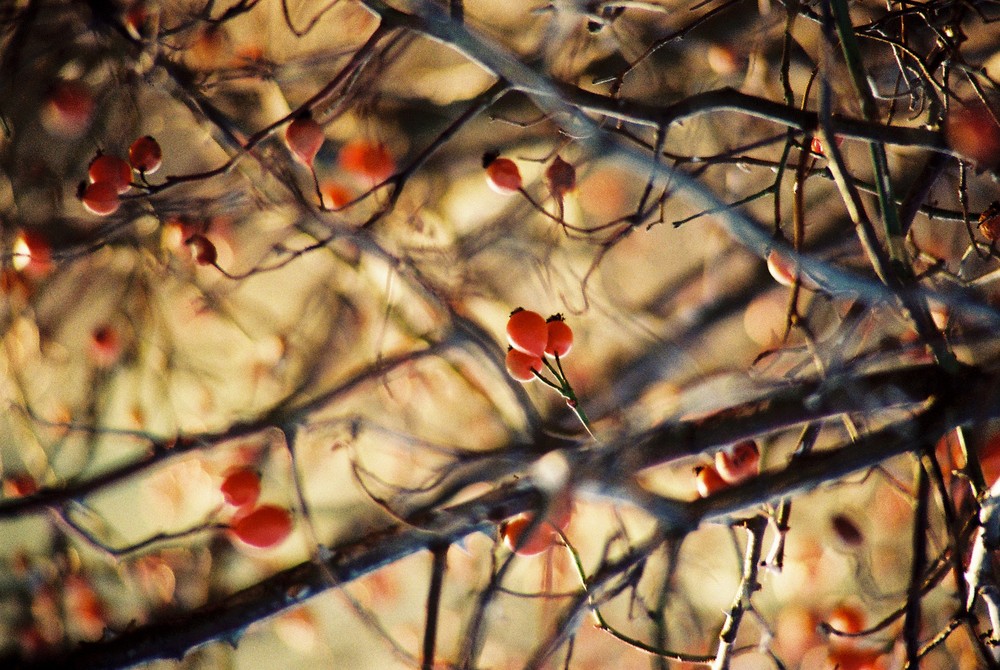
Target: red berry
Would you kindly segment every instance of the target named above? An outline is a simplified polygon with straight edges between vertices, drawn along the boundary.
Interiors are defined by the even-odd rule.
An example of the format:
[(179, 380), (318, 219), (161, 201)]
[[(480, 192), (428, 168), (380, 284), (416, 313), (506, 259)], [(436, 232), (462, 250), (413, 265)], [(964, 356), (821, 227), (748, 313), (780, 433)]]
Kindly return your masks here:
[(382, 182), (393, 174), (396, 168), (394, 159), (386, 146), (381, 143), (373, 143), (359, 139), (348, 141), (340, 150), (339, 159), (340, 166), (346, 171), (366, 179), (374, 183)]
[(132, 174), (131, 168), (127, 162), (113, 155), (101, 154), (94, 158), (89, 165), (88, 172), (89, 180), (93, 183), (106, 182), (114, 186), (118, 194), (122, 194), (129, 190)]
[(29, 230), (24, 230), (15, 238), (11, 263), (15, 271), (24, 271), (30, 274), (41, 275), (47, 272), (52, 267), (52, 257), (51, 246), (46, 238), (37, 232)]
[(260, 493), (260, 478), (256, 471), (249, 469), (240, 469), (232, 472), (226, 476), (220, 487), (226, 503), (238, 507), (242, 507), (256, 503)]
[(335, 182), (327, 182), (322, 185), (321, 190), (324, 200), (324, 204), (328, 207), (335, 209), (342, 207), (353, 199), (352, 194), (343, 186)]
[(509, 343), (515, 349), (540, 358), (544, 355), (548, 339), (548, 327), (544, 318), (539, 313), (519, 308), (512, 313), (508, 321), (506, 328)]
[(94, 329), (91, 334), (90, 351), (90, 357), (97, 366), (106, 368), (114, 364), (121, 355), (122, 347), (121, 338), (118, 332), (112, 325), (102, 325)]
[[(823, 156), (825, 156), (824, 146), (820, 137), (814, 136), (811, 143), (811, 151), (816, 154)], [(844, 139), (841, 137), (836, 137), (835, 142), (838, 148), (843, 144)]]
[(131, 145), (129, 149), (129, 162), (134, 169), (143, 174), (151, 174), (158, 170), (162, 161), (162, 151), (160, 146), (156, 140), (151, 136), (147, 135), (136, 139)]
[(38, 484), (32, 476), (26, 473), (12, 475), (3, 480), (3, 493), (8, 497), (22, 497), (31, 495), (38, 491)]
[(568, 354), (572, 347), (574, 337), (573, 332), (569, 325), (563, 320), (562, 316), (557, 314), (549, 318), (547, 322), (547, 342), (544, 353), (554, 356), (564, 357)]
[(726, 483), (713, 466), (708, 466), (695, 468), (696, 488), (699, 496), (706, 497), (726, 487)]
[(576, 175), (575, 168), (570, 164), (557, 155), (550, 166), (545, 170), (545, 179), (551, 193), (557, 200), (561, 201), (566, 194), (575, 189), (576, 185)]
[(492, 190), (501, 195), (511, 195), (517, 193), (522, 186), (522, 178), (515, 162), (507, 158), (497, 158), (486, 165), (486, 172), (487, 184)]
[(539, 554), (551, 548), (556, 544), (558, 536), (551, 525), (546, 521), (538, 524), (527, 538), (523, 538), (524, 534), (532, 524), (533, 516), (527, 512), (510, 520), (501, 526), (501, 534), (504, 544), (509, 550), (514, 551), (519, 555), (526, 556)]
[(308, 116), (303, 116), (295, 119), (288, 125), (285, 135), (286, 142), (296, 159), (305, 165), (311, 167), (315, 158), (325, 139), (323, 129), (315, 120)]
[(190, 248), (195, 261), (200, 265), (214, 265), (217, 261), (217, 251), (215, 245), (206, 236), (199, 234), (194, 234), (185, 241)]
[(85, 186), (81, 195), (81, 202), (87, 210), (96, 215), (105, 216), (112, 214), (120, 207), (118, 188), (110, 182), (98, 181)]
[(93, 96), (89, 89), (81, 83), (76, 81), (64, 81), (57, 84), (50, 94), (42, 110), (41, 118), (46, 130), (55, 135), (68, 138), (75, 138), (80, 136), (90, 125), (95, 104)]
[(254, 547), (265, 548), (271, 547), (283, 541), (290, 534), (292, 527), (292, 516), (288, 510), (274, 505), (262, 505), (249, 513), (235, 519), (231, 527), (231, 531), (239, 540)]
[(529, 354), (510, 348), (507, 353), (506, 358), (506, 368), (511, 377), (518, 381), (525, 382), (534, 381), (536, 378), (532, 371), (536, 371), (541, 372), (543, 367), (542, 361), (540, 357)]
[(737, 444), (730, 450), (719, 451), (715, 455), (715, 467), (720, 477), (729, 484), (737, 483), (759, 474), (760, 464), (760, 454), (758, 444), (753, 440), (747, 440)]
[(991, 168), (1000, 163), (1000, 127), (988, 108), (979, 103), (975, 103), (971, 106), (963, 108), (956, 104), (946, 119), (945, 128), (945, 136), (948, 143), (958, 154), (975, 162), (979, 168)]

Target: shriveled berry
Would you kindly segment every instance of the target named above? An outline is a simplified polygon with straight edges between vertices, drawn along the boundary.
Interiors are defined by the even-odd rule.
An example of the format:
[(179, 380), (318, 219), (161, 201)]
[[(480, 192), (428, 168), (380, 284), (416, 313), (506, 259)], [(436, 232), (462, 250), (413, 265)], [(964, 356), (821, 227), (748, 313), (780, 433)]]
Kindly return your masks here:
[(561, 202), (565, 195), (576, 188), (576, 172), (574, 167), (557, 155), (545, 172), (545, 181), (551, 193), (557, 200)]

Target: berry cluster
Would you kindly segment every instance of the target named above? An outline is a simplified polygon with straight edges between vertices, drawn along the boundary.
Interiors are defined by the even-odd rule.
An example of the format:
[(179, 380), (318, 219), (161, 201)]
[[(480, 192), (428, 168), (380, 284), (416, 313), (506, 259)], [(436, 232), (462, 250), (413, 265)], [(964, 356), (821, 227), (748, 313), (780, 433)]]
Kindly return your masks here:
[[(536, 312), (519, 308), (512, 312), (507, 323), (506, 330), (509, 346), (506, 358), (506, 368), (511, 377), (520, 382), (530, 382), (537, 379), (559, 392), (565, 399), (568, 406), (574, 410), (589, 432), (589, 421), (579, 405), (574, 392), (562, 368), (561, 359), (569, 353), (573, 344), (573, 331), (560, 314), (551, 315), (547, 320)], [(555, 377), (555, 381), (548, 378), (542, 371), (546, 368)]]
[(128, 161), (116, 156), (99, 152), (88, 166), (88, 181), (81, 184), (78, 195), (85, 209), (98, 216), (107, 216), (114, 213), (120, 207), (120, 196), (128, 192), (132, 185), (132, 176), (133, 170), (139, 173), (141, 179), (159, 169), (162, 161), (162, 151), (157, 141), (152, 136), (144, 136), (135, 140), (129, 148)]
[(227, 504), (238, 508), (230, 525), (230, 532), (238, 539), (248, 545), (259, 548), (269, 548), (281, 543), (290, 533), (294, 522), (289, 511), (276, 505), (266, 504), (254, 507), (259, 497), (261, 488), (259, 474), (254, 470), (247, 468), (240, 468), (229, 473), (224, 479), (220, 487)]

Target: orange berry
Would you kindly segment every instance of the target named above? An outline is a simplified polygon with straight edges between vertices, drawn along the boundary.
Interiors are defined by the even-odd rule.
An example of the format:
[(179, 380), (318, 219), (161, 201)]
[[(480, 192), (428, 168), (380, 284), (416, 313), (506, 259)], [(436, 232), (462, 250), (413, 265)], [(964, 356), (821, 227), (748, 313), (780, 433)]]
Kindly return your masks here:
[(512, 195), (518, 192), (522, 186), (522, 178), (518, 166), (511, 160), (507, 158), (496, 158), (485, 165), (487, 184), (493, 191), (501, 195)]
[(84, 207), (91, 213), (101, 216), (106, 216), (116, 212), (120, 205), (118, 189), (113, 183), (100, 181), (85, 186), (81, 194), (81, 200)]
[(534, 528), (529, 536), (524, 538), (524, 534), (532, 524), (533, 516), (529, 513), (518, 516), (504, 523), (501, 527), (501, 535), (505, 545), (509, 550), (514, 551), (519, 555), (525, 556), (536, 555), (548, 550), (556, 544), (558, 537), (553, 528), (547, 521), (543, 521)]
[(324, 198), (324, 202), (326, 206), (336, 209), (342, 207), (353, 199), (351, 192), (341, 185), (335, 182), (326, 182), (321, 188), (321, 192)]
[(108, 154), (99, 154), (90, 163), (88, 169), (88, 176), (91, 183), (106, 182), (114, 186), (118, 195), (129, 191), (132, 174), (131, 165), (122, 159)]
[(511, 377), (518, 381), (525, 382), (534, 381), (536, 378), (533, 371), (541, 372), (543, 367), (542, 361), (540, 357), (525, 353), (509, 347), (505, 360), (506, 368)]
[(4, 479), (2, 485), (2, 489), (5, 496), (10, 497), (22, 497), (31, 495), (38, 491), (38, 484), (32, 476), (26, 473), (22, 473), (12, 475)]
[[(823, 156), (825, 156), (824, 146), (820, 137), (814, 136), (811, 142), (811, 151), (816, 154)], [(838, 148), (843, 144), (844, 139), (841, 137), (835, 137), (835, 142)]]
[(727, 484), (721, 477), (714, 467), (710, 466), (695, 467), (696, 489), (700, 497), (707, 497), (720, 490), (725, 488)]
[(226, 503), (238, 507), (242, 507), (255, 503), (259, 496), (261, 488), (259, 475), (256, 471), (249, 469), (238, 469), (227, 475), (222, 483), (220, 488)]
[(132, 167), (137, 171), (143, 174), (152, 174), (158, 170), (162, 161), (162, 151), (160, 146), (156, 140), (151, 136), (147, 135), (136, 139), (131, 145), (129, 149), (129, 161)]
[(567, 355), (572, 348), (574, 336), (572, 330), (560, 314), (549, 317), (547, 321), (547, 341), (545, 349), (545, 353), (549, 355), (563, 357)]
[(339, 160), (340, 165), (345, 171), (364, 178), (374, 183), (379, 183), (392, 176), (396, 168), (394, 159), (386, 146), (381, 143), (373, 143), (360, 139), (356, 139), (348, 142), (340, 149)]
[(206, 236), (199, 234), (194, 234), (186, 240), (185, 244), (190, 248), (195, 261), (200, 265), (214, 265), (217, 261), (217, 251), (215, 245)]
[(544, 355), (548, 340), (548, 326), (544, 318), (539, 313), (519, 308), (510, 315), (506, 328), (509, 343), (515, 349), (539, 358)]
[[(840, 604), (830, 614), (827, 621), (828, 626), (834, 630), (842, 633), (855, 634), (865, 629), (865, 617), (863, 612), (853, 605)], [(842, 648), (854, 646), (858, 638), (839, 636), (833, 633), (830, 640), (831, 645)]]
[(322, 128), (311, 116), (302, 116), (295, 119), (288, 125), (285, 135), (286, 143), (296, 159), (305, 165), (311, 167), (318, 152), (325, 140), (325, 136)]
[(988, 108), (979, 103), (964, 108), (954, 105), (945, 122), (945, 136), (948, 143), (959, 155), (974, 162), (979, 168), (991, 168), (1000, 163), (1000, 127)]
[(293, 520), (289, 510), (273, 505), (263, 505), (250, 512), (235, 519), (231, 527), (232, 533), (241, 541), (252, 546), (262, 548), (268, 548), (278, 544), (288, 537), (292, 528)]
[(760, 467), (760, 454), (758, 444), (753, 440), (746, 440), (735, 445), (729, 450), (723, 450), (715, 453), (715, 467), (720, 477), (728, 484), (734, 484), (745, 480), (758, 474)]

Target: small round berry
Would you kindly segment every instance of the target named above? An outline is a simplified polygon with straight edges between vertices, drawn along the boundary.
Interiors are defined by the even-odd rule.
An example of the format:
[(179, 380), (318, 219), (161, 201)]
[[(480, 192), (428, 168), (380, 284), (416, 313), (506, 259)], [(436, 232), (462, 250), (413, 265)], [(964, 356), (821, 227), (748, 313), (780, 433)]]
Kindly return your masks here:
[(549, 167), (545, 170), (545, 180), (550, 191), (556, 199), (561, 200), (568, 193), (574, 190), (576, 186), (576, 172), (574, 167), (557, 155)]
[(85, 85), (76, 81), (64, 81), (59, 83), (53, 88), (42, 109), (41, 116), (42, 124), (49, 133), (57, 136), (71, 139), (79, 137), (90, 125), (92, 118), (95, 104), (93, 95)]
[(495, 192), (501, 195), (512, 195), (518, 192), (522, 186), (522, 178), (518, 166), (509, 158), (497, 158), (486, 164), (486, 177), (488, 186)]
[(40, 276), (48, 272), (52, 267), (52, 252), (50, 243), (42, 234), (33, 230), (22, 230), (16, 238), (13, 246), (11, 264), (14, 270), (19, 272), (23, 271), (29, 274)]
[(117, 329), (110, 325), (106, 324), (97, 327), (91, 332), (90, 351), (90, 356), (95, 365), (102, 368), (110, 367), (120, 358), (122, 351), (122, 339)]
[(539, 313), (519, 308), (510, 315), (506, 328), (509, 343), (515, 349), (539, 358), (544, 355), (548, 339), (548, 327), (544, 318)]
[(151, 28), (151, 19), (149, 10), (144, 2), (140, 0), (132, 5), (126, 12), (124, 16), (124, 24), (127, 31), (132, 38), (136, 40), (146, 39), (149, 35)]
[(353, 199), (351, 192), (347, 188), (336, 182), (326, 182), (321, 187), (321, 192), (323, 196), (325, 205), (330, 208), (335, 209), (341, 208)]
[(96, 215), (105, 216), (112, 214), (119, 208), (120, 204), (118, 189), (115, 185), (109, 182), (94, 182), (84, 187), (81, 194), (81, 200), (84, 207), (90, 212)]
[(288, 510), (274, 505), (263, 505), (250, 512), (235, 519), (231, 526), (232, 533), (240, 540), (248, 545), (260, 548), (268, 548), (278, 544), (288, 537), (292, 528), (292, 516)]
[[(865, 627), (865, 615), (861, 610), (851, 604), (841, 604), (834, 608), (830, 614), (826, 625), (834, 631), (852, 635), (863, 631)], [(831, 638), (831, 644), (839, 646), (853, 646), (856, 642), (856, 638), (841, 636), (833, 634)]]
[(695, 481), (696, 489), (700, 497), (707, 497), (720, 490), (724, 489), (727, 485), (713, 466), (702, 466), (695, 469)]
[(221, 485), (220, 489), (227, 504), (237, 507), (243, 507), (255, 503), (259, 496), (261, 488), (259, 475), (256, 471), (244, 468), (233, 471), (226, 476)]
[(507, 353), (505, 362), (507, 370), (511, 377), (520, 382), (527, 382), (534, 381), (536, 378), (533, 371), (541, 372), (543, 367), (542, 361), (540, 357), (529, 354), (510, 348)]
[(201, 234), (194, 234), (186, 240), (185, 244), (190, 248), (194, 259), (199, 265), (214, 265), (217, 261), (217, 251), (215, 246), (208, 238)]
[(305, 165), (311, 167), (325, 139), (322, 127), (310, 116), (302, 116), (293, 120), (287, 127), (285, 135), (286, 143), (296, 159)]
[(556, 544), (558, 537), (551, 525), (545, 521), (537, 525), (525, 539), (524, 534), (532, 525), (533, 517), (529, 512), (518, 516), (504, 523), (501, 528), (501, 534), (505, 547), (521, 556), (537, 555), (551, 548)]
[(550, 317), (547, 321), (547, 343), (545, 349), (545, 353), (552, 356), (564, 357), (568, 354), (572, 347), (574, 338), (573, 331), (560, 314), (557, 314)]
[(118, 195), (129, 191), (132, 173), (129, 163), (116, 156), (105, 154), (99, 154), (90, 163), (88, 169), (88, 176), (91, 183), (106, 182), (114, 186)]
[(151, 174), (157, 171), (161, 165), (162, 161), (162, 151), (158, 142), (151, 136), (147, 135), (136, 139), (131, 145), (129, 149), (129, 162), (134, 169), (142, 174)]
[(966, 107), (953, 106), (945, 122), (945, 138), (950, 147), (961, 156), (972, 160), (980, 169), (988, 169), (1000, 163), (1000, 127), (989, 109), (978, 102)]
[[(821, 156), (825, 156), (824, 146), (820, 137), (814, 136), (811, 142), (810, 148), (812, 152)], [(841, 137), (835, 137), (835, 142), (838, 149), (843, 143), (844, 139)]]
[(363, 178), (373, 183), (379, 183), (392, 176), (396, 169), (395, 162), (392, 155), (384, 144), (370, 142), (360, 139), (356, 139), (348, 142), (341, 148), (339, 156), (340, 167), (347, 172)]
[[(767, 259), (767, 268), (773, 279), (780, 284), (787, 287), (791, 287), (794, 285), (796, 273), (795, 263), (786, 255), (773, 247), (768, 254)], [(818, 290), (819, 286), (816, 282), (804, 272), (799, 270), (799, 282), (801, 287), (811, 290)]]
[(760, 454), (758, 444), (753, 440), (746, 440), (735, 445), (729, 450), (723, 450), (715, 453), (715, 467), (720, 477), (729, 484), (734, 484), (745, 480), (759, 474), (760, 466)]

